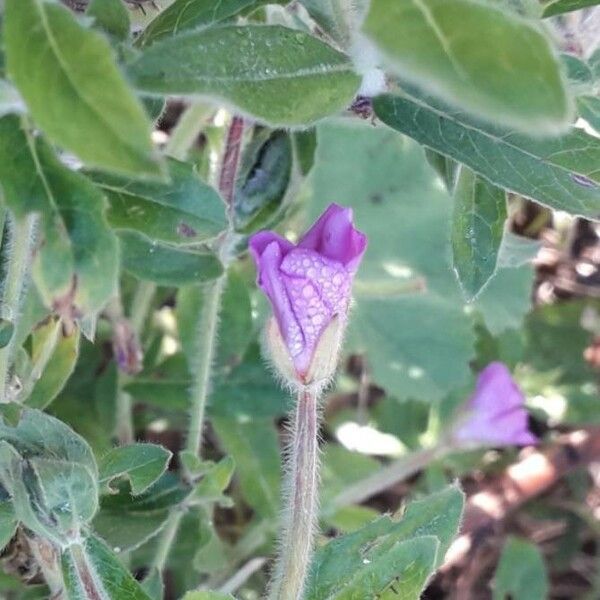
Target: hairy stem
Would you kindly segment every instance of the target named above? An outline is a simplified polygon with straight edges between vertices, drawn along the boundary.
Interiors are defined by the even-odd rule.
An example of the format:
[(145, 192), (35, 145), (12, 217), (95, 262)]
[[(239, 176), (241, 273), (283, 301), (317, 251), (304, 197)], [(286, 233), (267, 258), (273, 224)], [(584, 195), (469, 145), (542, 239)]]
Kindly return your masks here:
[(318, 463), (317, 416), (317, 396), (309, 390), (302, 390), (299, 394), (296, 410), (291, 449), (287, 475), (287, 505), (285, 510), (279, 556), (276, 563), (269, 596), (270, 600), (297, 600), (301, 599), (313, 549), (313, 543), (318, 513), (317, 502)]
[(213, 109), (208, 105), (204, 103), (192, 103), (182, 115), (172, 133), (166, 148), (166, 153), (171, 156), (180, 160), (185, 160), (190, 148), (192, 147), (204, 125), (207, 118)]
[[(16, 330), (20, 314), (23, 297), (28, 283), (37, 216), (31, 214), (21, 219), (17, 219), (10, 215), (9, 222), (8, 259), (6, 277), (3, 284), (2, 307), (2, 317), (10, 320)], [(10, 364), (15, 350), (15, 337), (14, 332), (8, 345), (0, 350), (0, 402), (5, 403), (11, 401), (8, 393)]]
[(337, 508), (360, 503), (379, 493), (384, 491), (393, 485), (413, 475), (424, 468), (435, 459), (440, 457), (448, 451), (445, 446), (436, 446), (416, 451), (389, 464), (373, 474), (351, 485), (333, 499), (332, 507)]
[(161, 530), (152, 563), (149, 570), (155, 569), (161, 572), (164, 568), (166, 563), (172, 546), (176, 538), (177, 534), (184, 512), (175, 507), (171, 513), (164, 528)]
[(242, 118), (238, 116), (233, 116), (231, 122), (227, 135), (225, 144), (225, 148), (222, 159), (218, 185), (221, 195), (230, 209), (232, 204), (239, 161), (244, 129), (244, 122)]
[(201, 313), (200, 328), (198, 334), (198, 344), (196, 350), (196, 361), (193, 371), (195, 375), (191, 398), (191, 409), (186, 446), (186, 450), (195, 455), (199, 455), (211, 377), (211, 370), (216, 350), (218, 321), (221, 299), (225, 283), (225, 275), (204, 285), (204, 296)]

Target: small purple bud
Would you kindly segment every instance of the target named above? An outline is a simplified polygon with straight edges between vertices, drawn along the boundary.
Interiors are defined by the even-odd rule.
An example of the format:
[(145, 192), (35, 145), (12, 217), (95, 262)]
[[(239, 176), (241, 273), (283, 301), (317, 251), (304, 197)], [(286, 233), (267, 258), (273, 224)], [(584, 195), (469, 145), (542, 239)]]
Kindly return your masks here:
[(142, 369), (143, 354), (138, 340), (128, 321), (124, 319), (119, 319), (113, 325), (113, 351), (119, 370), (126, 374), (133, 375), (139, 373)]
[[(329, 355), (328, 365), (335, 364), (331, 356), (337, 349), (346, 322), (351, 293), (352, 281), (367, 246), (366, 236), (354, 228), (351, 209), (331, 204), (296, 246), (272, 231), (263, 231), (251, 236), (249, 247), (257, 268), (257, 282), (271, 303), (277, 327), (270, 325), (267, 329), (269, 338), (279, 335), (280, 341), (270, 341), (271, 350), (277, 362), (277, 346), (287, 354), (286, 360), (290, 368), (280, 368), (286, 377), (292, 377), (296, 382), (309, 383), (316, 377), (323, 378), (322, 366), (313, 364), (316, 358), (323, 362), (323, 350), (318, 348), (321, 340), (327, 338), (331, 348), (324, 352)], [(328, 330), (328, 336), (323, 335)]]
[(525, 398), (505, 365), (499, 362), (494, 362), (487, 366), (479, 375), (475, 391), (466, 406), (466, 414), (464, 419), (453, 432), (453, 440), (460, 445), (481, 445), (493, 446), (537, 444), (538, 440), (528, 429), (528, 414), (524, 407)]

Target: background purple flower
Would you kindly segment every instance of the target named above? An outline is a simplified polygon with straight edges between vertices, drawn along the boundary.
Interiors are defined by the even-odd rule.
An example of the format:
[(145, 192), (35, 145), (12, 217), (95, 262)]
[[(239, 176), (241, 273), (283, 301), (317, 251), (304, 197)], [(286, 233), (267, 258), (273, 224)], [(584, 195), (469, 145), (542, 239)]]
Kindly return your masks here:
[(494, 362), (487, 366), (479, 375), (475, 391), (466, 406), (467, 414), (464, 421), (453, 432), (454, 439), (460, 443), (474, 443), (494, 446), (509, 445), (524, 445), (535, 444), (538, 440), (528, 429), (528, 414), (524, 407), (525, 398), (505, 365), (499, 362)]
[(367, 246), (366, 236), (354, 228), (352, 220), (352, 210), (332, 203), (296, 246), (273, 231), (258, 232), (250, 240), (250, 250), (257, 267), (257, 283), (269, 298), (281, 333), (298, 374), (302, 375), (307, 372), (317, 343), (324, 330), (335, 316), (345, 319), (350, 299), (352, 280)]

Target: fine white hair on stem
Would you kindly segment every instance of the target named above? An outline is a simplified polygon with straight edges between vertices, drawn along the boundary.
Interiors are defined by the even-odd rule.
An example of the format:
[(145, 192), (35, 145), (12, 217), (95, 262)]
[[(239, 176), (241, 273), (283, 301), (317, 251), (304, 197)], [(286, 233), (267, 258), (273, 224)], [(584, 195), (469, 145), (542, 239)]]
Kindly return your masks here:
[(283, 491), (282, 527), (278, 545), (278, 556), (269, 588), (268, 599), (273, 600), (301, 600), (310, 565), (314, 539), (317, 529), (318, 503), (318, 466), (319, 460), (318, 437), (319, 408), (317, 395), (309, 389), (299, 391), (295, 411), (295, 416), (290, 426), (290, 442), (285, 457), (285, 473)]

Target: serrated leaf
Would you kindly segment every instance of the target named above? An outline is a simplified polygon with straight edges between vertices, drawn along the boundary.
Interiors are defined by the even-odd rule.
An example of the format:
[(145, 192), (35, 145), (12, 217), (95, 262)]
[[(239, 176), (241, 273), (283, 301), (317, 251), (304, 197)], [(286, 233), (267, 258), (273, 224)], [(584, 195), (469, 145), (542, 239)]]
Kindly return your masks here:
[(272, 420), (253, 420), (249, 421), (231, 418), (213, 417), (211, 422), (226, 452), (232, 456), (235, 461), (241, 489), (246, 500), (260, 517), (275, 519), (279, 513), (280, 455), (278, 437)]
[[(418, 598), (422, 587), (431, 571), (439, 564), (458, 529), (465, 496), (455, 487), (450, 487), (420, 501), (411, 503), (400, 521), (395, 522), (387, 517), (380, 517), (360, 530), (333, 540), (318, 550), (314, 556), (307, 586), (306, 600), (345, 599), (366, 598), (382, 592), (397, 579), (408, 587), (400, 588), (409, 595), (400, 597)], [(407, 574), (402, 571), (409, 568), (411, 552), (420, 558), (417, 574), (410, 570)]]
[(141, 586), (126, 569), (112, 551), (98, 537), (88, 536), (79, 544), (74, 544), (65, 549), (62, 555), (62, 568), (68, 600), (88, 600), (92, 598), (99, 600), (151, 600)]
[(494, 275), (496, 271), (507, 215), (505, 191), (480, 178), (464, 165), (460, 170), (454, 191), (454, 205), (452, 229), (453, 266), (466, 299), (469, 303), (477, 296)]
[(172, 455), (170, 451), (158, 445), (146, 443), (138, 443), (114, 448), (100, 460), (99, 466), (100, 476), (99, 483), (104, 492), (111, 493), (113, 481), (118, 478), (125, 477), (129, 480), (131, 487), (131, 493), (135, 496), (141, 494), (154, 484), (165, 471)]
[(112, 227), (118, 230), (133, 230), (144, 234), (152, 239), (177, 244), (193, 244), (213, 238), (226, 229), (227, 223), (224, 203), (214, 188), (201, 180), (192, 165), (172, 159), (168, 160), (169, 183), (141, 182), (121, 177), (96, 173), (91, 174), (92, 180), (102, 188), (109, 202), (107, 220)]
[(470, 0), (373, 0), (363, 30), (382, 53), (393, 72), (418, 84), (455, 105), (491, 121), (535, 133), (554, 133), (567, 127), (572, 117), (572, 103), (555, 54), (542, 30), (536, 23), (487, 3)]
[(104, 222), (104, 201), (99, 191), (82, 175), (67, 168), (58, 160), (47, 143), (41, 137), (33, 138), (32, 134), (23, 130), (17, 117), (8, 116), (0, 119), (0, 177), (6, 205), (20, 218), (31, 212), (40, 212), (42, 221), (40, 247), (34, 260), (33, 273), (39, 292), (47, 306), (54, 306), (56, 301), (70, 294), (72, 303), (80, 313), (94, 312), (100, 309), (114, 292), (117, 284), (118, 262), (116, 238)]
[(73, 372), (78, 357), (80, 335), (78, 327), (73, 327), (71, 331), (66, 331), (63, 323), (58, 319), (50, 319), (35, 330), (32, 335), (31, 346), (31, 367), (26, 378), (22, 383), (22, 389), (18, 398), (29, 407), (41, 409), (45, 408), (60, 392)]
[(86, 11), (86, 15), (94, 18), (94, 25), (119, 40), (126, 40), (130, 32), (130, 23), (129, 14), (122, 0), (91, 0)]
[(599, 0), (542, 0), (543, 6), (544, 6), (542, 16), (545, 17), (549, 17), (573, 11), (580, 10), (584, 8), (600, 4)]
[(177, 286), (208, 281), (218, 278), (223, 273), (223, 266), (215, 254), (208, 250), (182, 248), (154, 241), (142, 234), (126, 231), (122, 231), (119, 235), (122, 254), (122, 260), (123, 268), (142, 280), (148, 280), (164, 286)]
[(115, 65), (113, 54), (107, 42), (100, 34), (82, 26), (66, 7), (41, 0), (7, 0), (4, 27), (4, 35), (8, 73), (22, 95), (35, 121), (53, 141), (76, 154), (89, 165), (139, 176), (158, 176), (160, 164), (153, 151), (150, 139), (150, 125), (143, 110)]
[(339, 111), (349, 104), (361, 81), (353, 71), (348, 58), (321, 41), (305, 33), (278, 26), (247, 25), (243, 26), (226, 26), (187, 33), (156, 43), (143, 52), (140, 57), (129, 65), (129, 74), (139, 89), (148, 93), (205, 96), (213, 100), (226, 100), (240, 110), (259, 120), (273, 125), (290, 126), (305, 125)]
[(600, 157), (600, 141), (577, 128), (562, 136), (549, 138), (528, 137), (496, 126), (485, 124), (432, 99), (407, 94), (400, 96), (386, 94), (376, 98), (373, 103), (376, 114), (385, 124), (415, 139), (420, 143), (462, 163), (492, 183), (555, 209), (596, 219), (600, 211), (600, 171), (596, 168)]
[(181, 32), (192, 29), (198, 29), (216, 24), (234, 16), (246, 8), (259, 4), (256, 0), (176, 0), (170, 5), (157, 15), (147, 26), (136, 41), (138, 47), (143, 47), (167, 36), (173, 36)]
[(548, 576), (541, 552), (535, 544), (510, 536), (503, 549), (494, 578), (493, 600), (504, 600), (508, 598), (515, 600), (530, 600), (546, 598), (549, 590)]

